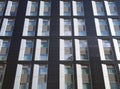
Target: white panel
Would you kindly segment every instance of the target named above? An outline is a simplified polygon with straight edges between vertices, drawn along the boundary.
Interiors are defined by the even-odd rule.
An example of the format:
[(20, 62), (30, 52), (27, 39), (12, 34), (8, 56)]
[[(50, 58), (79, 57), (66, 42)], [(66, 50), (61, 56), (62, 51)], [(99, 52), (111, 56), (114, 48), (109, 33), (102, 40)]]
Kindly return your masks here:
[(60, 16), (63, 16), (64, 14), (64, 2), (62, 1), (60, 1)]
[(35, 56), (35, 60), (40, 60), (40, 56), (41, 44), (41, 40), (39, 39), (37, 39), (36, 47)]
[(14, 85), (14, 88), (12, 89), (19, 89), (20, 85), (21, 76), (22, 72), (22, 65), (20, 64), (18, 64), (16, 74)]
[(23, 31), (23, 36), (27, 36), (29, 23), (29, 19), (25, 19)]
[(108, 67), (104, 64), (102, 64), (103, 76), (104, 77), (105, 89), (111, 89), (110, 84), (108, 73), (107, 68)]
[(97, 9), (96, 2), (94, 1), (92, 1), (92, 4), (94, 15), (97, 15)]
[(59, 86), (60, 84), (60, 89), (65, 89), (65, 66), (62, 64), (60, 64), (60, 82)]
[(107, 13), (107, 15), (111, 15), (109, 7), (109, 5), (108, 1), (104, 1)]
[(109, 23), (110, 29), (112, 36), (115, 36), (115, 31), (113, 22), (111, 18), (108, 19)]
[(96, 17), (95, 19), (95, 23), (97, 36), (101, 36), (101, 33), (99, 21)]
[(75, 36), (79, 36), (78, 29), (78, 19), (74, 19), (74, 34)]
[(22, 39), (21, 44), (19, 55), (19, 60), (24, 60), (24, 56), (26, 45), (26, 40), (24, 39)]
[(75, 39), (75, 48), (76, 54), (75, 52), (76, 56), (76, 60), (80, 60), (80, 47), (79, 40), (77, 39)]
[(82, 68), (80, 64), (78, 64), (76, 65), (77, 73), (77, 89), (83, 89), (83, 82), (82, 79), (83, 81), (82, 76)]
[(38, 26), (37, 36), (42, 36), (43, 23), (43, 19), (39, 19)]
[(120, 72), (120, 64), (118, 64), (119, 70)]
[(39, 15), (43, 16), (44, 14), (44, 1), (40, 1), (40, 8)]
[(7, 16), (11, 15), (10, 14), (11, 9), (12, 5), (12, 1), (8, 1), (8, 2), (5, 14)]
[(27, 4), (26, 15), (29, 16), (31, 11), (31, 6), (32, 2), (30, 1), (29, 0)]
[(0, 52), (2, 47), (3, 42), (4, 41), (0, 39)]
[(105, 60), (105, 55), (103, 45), (103, 43), (101, 39), (98, 39), (99, 50), (100, 54), (101, 60)]
[(39, 89), (37, 88), (38, 84), (39, 72), (39, 65), (35, 64), (34, 67), (33, 76), (32, 85), (32, 89)]
[(77, 8), (76, 1), (72, 1), (73, 7), (73, 15), (77, 16)]
[(8, 19), (5, 18), (3, 21), (0, 33), (0, 36), (5, 36), (5, 32), (7, 27)]
[(61, 18), (60, 21), (60, 36), (64, 36), (64, 19)]
[(64, 40), (62, 39), (60, 39), (60, 60), (64, 60)]
[(118, 44), (117, 39), (113, 39), (114, 46), (116, 54), (117, 60), (120, 60), (120, 52)]

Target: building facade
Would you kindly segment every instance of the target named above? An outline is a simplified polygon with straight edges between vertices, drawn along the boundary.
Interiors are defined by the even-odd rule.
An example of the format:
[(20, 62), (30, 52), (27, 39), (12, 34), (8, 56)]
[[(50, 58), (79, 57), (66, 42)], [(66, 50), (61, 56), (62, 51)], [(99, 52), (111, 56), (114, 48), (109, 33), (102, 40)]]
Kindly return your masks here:
[(120, 8), (120, 0), (0, 0), (0, 89), (120, 89)]

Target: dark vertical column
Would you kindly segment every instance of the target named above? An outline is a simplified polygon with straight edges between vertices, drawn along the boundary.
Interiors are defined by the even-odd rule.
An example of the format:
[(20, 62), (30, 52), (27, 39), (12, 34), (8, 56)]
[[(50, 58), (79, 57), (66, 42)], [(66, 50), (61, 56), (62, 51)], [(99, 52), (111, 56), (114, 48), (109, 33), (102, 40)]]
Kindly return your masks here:
[(48, 74), (48, 82), (47, 89), (59, 89), (59, 0), (51, 0), (51, 7), (52, 5), (51, 10), (50, 25), (50, 31), (49, 46), (49, 58), (48, 71), (49, 69)]
[(104, 84), (102, 70), (101, 65), (99, 52), (97, 39), (95, 26), (94, 23), (94, 19), (92, 7), (92, 3), (91, 0), (85, 0), (84, 3), (85, 15), (86, 27), (87, 33), (87, 37), (89, 52), (90, 65), (91, 69), (91, 75), (92, 79), (91, 77), (92, 81), (91, 79), (92, 85), (92, 89), (105, 89)]
[(15, 76), (16, 72), (17, 63), (18, 59), (19, 50), (20, 48), (21, 36), (23, 28), (24, 21), (24, 17), (26, 9), (26, 1), (28, 0), (19, 0), (19, 2), (18, 11), (16, 16), (14, 28), (13, 32), (13, 36), (11, 38), (10, 47), (7, 61), (7, 65), (5, 75), (3, 84), (2, 89), (13, 89)]
[[(117, 74), (118, 83), (119, 89), (120, 87), (120, 70), (118, 66), (119, 63), (120, 65), (120, 61), (117, 60), (116, 65), (115, 65), (117, 68), (117, 72), (116, 76)], [(118, 19), (120, 16), (120, 8), (119, 10), (120, 6), (120, 0), (116, 0), (116, 3), (119, 16)], [(120, 41), (120, 37), (115, 37), (118, 38)]]
[(74, 33), (75, 35), (74, 30), (75, 30), (74, 27), (74, 17), (73, 12), (74, 10), (72, 1), (74, 0), (70, 0), (71, 2), (71, 18), (70, 16), (72, 29), (72, 34), (71, 38), (72, 42), (73, 56), (73, 61), (71, 61), (71, 63), (73, 67), (73, 89), (77, 89), (77, 75), (76, 72), (77, 74), (76, 67), (76, 62), (75, 49), (75, 37)]

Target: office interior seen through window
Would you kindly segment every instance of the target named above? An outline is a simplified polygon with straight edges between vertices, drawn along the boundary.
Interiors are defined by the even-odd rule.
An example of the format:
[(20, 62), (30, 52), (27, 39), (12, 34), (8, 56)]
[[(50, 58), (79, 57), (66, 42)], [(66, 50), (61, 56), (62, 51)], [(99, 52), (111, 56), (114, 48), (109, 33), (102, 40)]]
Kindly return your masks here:
[(120, 89), (120, 8), (120, 0), (0, 0), (0, 89)]

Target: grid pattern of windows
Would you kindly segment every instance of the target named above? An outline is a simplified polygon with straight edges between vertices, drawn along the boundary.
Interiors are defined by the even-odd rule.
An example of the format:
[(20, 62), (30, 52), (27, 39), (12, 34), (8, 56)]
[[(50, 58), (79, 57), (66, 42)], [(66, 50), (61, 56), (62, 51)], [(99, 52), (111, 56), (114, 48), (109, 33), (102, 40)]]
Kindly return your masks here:
[(119, 8), (120, 0), (1, 0), (0, 3), (0, 89), (119, 89), (120, 87), (120, 36), (120, 12)]
[[(27, 2), (26, 15), (27, 16), (37, 16), (38, 12), (40, 16), (50, 16), (51, 14), (50, 15), (51, 11), (51, 2), (46, 0), (47, 1), (40, 1), (40, 2), (36, 0), (34, 1), (35, 0), (30, 0)], [(40, 3), (40, 6), (37, 5)], [(38, 11), (39, 8), (39, 13)]]
[[(29, 89), (31, 86), (31, 89), (47, 89), (47, 84), (48, 76), (47, 78), (48, 72), (48, 63), (47, 63), (49, 59), (49, 44), (50, 28), (50, 24), (51, 6), (51, 1), (47, 0), (43, 0), (39, 1), (35, 0), (28, 0), (26, 4), (27, 4), (26, 9), (24, 21), (22, 33), (21, 37), (21, 41), (18, 59), (17, 67), (15, 76), (14, 87), (13, 89)], [(43, 62), (44, 60), (45, 64), (41, 62)], [(35, 62), (37, 63), (32, 63)], [(46, 38), (47, 37), (49, 38)]]
[[(59, 1), (60, 2), (60, 16), (71, 16), (71, 9), (72, 9), (72, 7), (73, 7), (74, 10), (72, 13), (74, 16), (84, 16), (84, 7), (83, 7), (83, 1), (82, 0), (73, 0), (72, 2), (68, 0), (61, 0)], [(73, 4), (71, 5), (71, 4)], [(71, 7), (71, 6), (73, 6)]]
[(6, 0), (1, 0), (0, 3), (0, 89), (3, 89), (4, 79), (5, 81), (5, 76), (8, 65), (10, 51), (11, 43), (12, 39), (11, 38), (13, 35), (14, 30), (15, 26), (15, 22), (16, 18), (15, 18), (17, 13), (18, 7), (18, 1), (16, 0), (11, 1), (13, 0), (4, 1)]
[[(96, 33), (97, 37), (99, 50), (100, 56), (101, 61), (110, 61), (107, 63), (102, 63), (102, 69), (104, 81), (105, 87), (105, 89), (119, 89), (120, 86), (117, 84), (119, 84), (117, 79), (118, 77), (117, 70), (116, 66), (113, 65), (117, 65), (113, 62), (116, 60), (119, 61), (119, 59), (120, 55), (119, 57), (120, 52), (119, 47), (119, 27), (120, 23), (118, 18), (118, 14), (119, 10), (118, 12), (117, 2), (114, 1), (116, 0), (103, 0), (95, 1), (97, 0), (92, 0), (92, 4), (94, 19), (96, 29)], [(114, 37), (118, 37), (118, 40), (117, 38), (115, 39)]]

